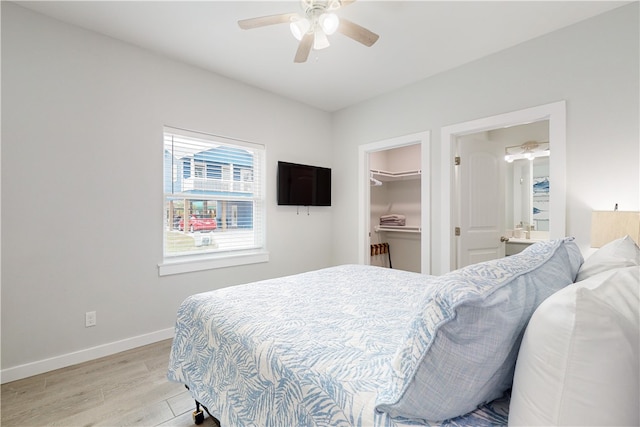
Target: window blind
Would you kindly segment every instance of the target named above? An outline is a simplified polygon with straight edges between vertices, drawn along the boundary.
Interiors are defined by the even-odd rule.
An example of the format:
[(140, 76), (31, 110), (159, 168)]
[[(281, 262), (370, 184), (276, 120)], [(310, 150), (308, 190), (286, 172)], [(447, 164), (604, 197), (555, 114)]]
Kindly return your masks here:
[(265, 150), (263, 145), (229, 138), (173, 128), (164, 128), (164, 171), (163, 175), (164, 197), (164, 260), (185, 257), (216, 257), (233, 255), (265, 248), (265, 215), (264, 172)]

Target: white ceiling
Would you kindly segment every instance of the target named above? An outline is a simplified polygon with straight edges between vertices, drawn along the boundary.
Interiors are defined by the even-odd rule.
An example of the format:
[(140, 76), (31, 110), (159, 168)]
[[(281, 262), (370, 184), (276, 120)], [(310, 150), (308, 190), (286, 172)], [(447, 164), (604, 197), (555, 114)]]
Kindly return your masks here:
[(331, 47), (321, 51), (312, 51), (308, 61), (302, 64), (292, 63), (298, 44), (285, 23), (251, 30), (240, 30), (237, 20), (266, 15), (301, 11), (299, 1), (67, 1), (15, 2), (20, 5), (66, 22), (74, 24), (304, 103), (331, 112), (396, 89), (623, 5), (630, 2), (596, 1), (389, 1), (361, 0), (339, 10), (338, 14), (379, 34), (381, 39), (372, 47), (368, 48), (338, 33), (330, 36)]

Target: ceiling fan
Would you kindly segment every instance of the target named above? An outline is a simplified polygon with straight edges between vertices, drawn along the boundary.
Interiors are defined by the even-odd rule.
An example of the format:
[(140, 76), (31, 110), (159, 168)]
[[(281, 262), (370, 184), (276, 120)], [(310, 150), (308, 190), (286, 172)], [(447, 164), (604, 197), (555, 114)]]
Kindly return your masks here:
[(357, 0), (300, 0), (305, 14), (287, 13), (239, 20), (238, 25), (243, 29), (251, 29), (276, 24), (289, 23), (292, 34), (300, 41), (294, 60), (298, 64), (306, 61), (312, 48), (318, 50), (328, 47), (329, 43), (327, 36), (337, 31), (350, 38), (369, 47), (378, 40), (379, 36), (367, 29), (344, 18), (340, 18), (336, 15), (335, 11), (356, 1)]

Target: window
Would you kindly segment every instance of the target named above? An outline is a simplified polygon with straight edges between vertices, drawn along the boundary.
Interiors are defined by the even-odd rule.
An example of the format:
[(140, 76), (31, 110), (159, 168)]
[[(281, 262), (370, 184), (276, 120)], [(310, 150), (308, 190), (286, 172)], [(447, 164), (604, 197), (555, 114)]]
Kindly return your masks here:
[(205, 178), (206, 164), (203, 162), (195, 162), (194, 160), (193, 177), (196, 178)]
[(264, 145), (166, 127), (164, 131), (164, 162), (163, 185), (164, 189), (163, 262), (159, 265), (160, 275), (268, 261), (265, 242)]

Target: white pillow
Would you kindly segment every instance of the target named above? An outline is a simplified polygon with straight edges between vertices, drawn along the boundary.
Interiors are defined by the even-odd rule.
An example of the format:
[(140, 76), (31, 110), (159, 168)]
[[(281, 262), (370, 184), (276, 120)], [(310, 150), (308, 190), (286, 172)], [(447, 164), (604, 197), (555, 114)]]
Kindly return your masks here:
[(639, 425), (640, 375), (638, 351), (639, 347), (640, 267), (634, 266), (607, 271), (560, 290), (542, 303), (534, 313), (527, 327), (517, 359), (509, 415), (509, 425)]
[(640, 249), (629, 235), (610, 242), (603, 246), (585, 260), (578, 273), (576, 281), (584, 280), (597, 274), (604, 271), (622, 267), (632, 266), (636, 266), (640, 265)]

